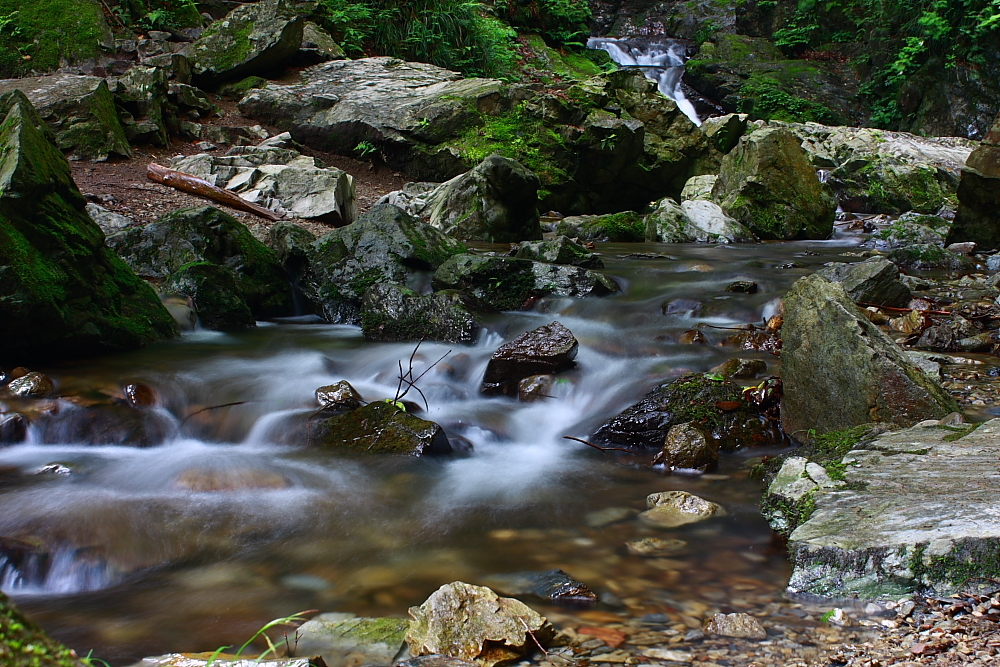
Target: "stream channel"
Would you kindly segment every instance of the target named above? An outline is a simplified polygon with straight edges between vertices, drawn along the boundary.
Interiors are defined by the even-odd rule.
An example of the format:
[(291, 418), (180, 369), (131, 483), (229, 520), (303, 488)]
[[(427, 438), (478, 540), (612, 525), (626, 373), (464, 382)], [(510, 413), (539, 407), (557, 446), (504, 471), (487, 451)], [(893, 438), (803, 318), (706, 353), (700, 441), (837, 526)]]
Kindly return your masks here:
[[(475, 452), (459, 458), (348, 456), (283, 442), (283, 416), (315, 411), (314, 389), (347, 378), (368, 401), (394, 396), (400, 359), (405, 365), (414, 345), (367, 342), (355, 326), (268, 322), (239, 335), (201, 331), (135, 352), (41, 368), (57, 382), (57, 394), (83, 400), (99, 391), (119, 393), (126, 382), (143, 381), (157, 389), (160, 405), (146, 416), (166, 440), (152, 448), (76, 441), (73, 402), (60, 398), (60, 418), (30, 434), (28, 443), (0, 449), (0, 536), (43, 546), (48, 558), (34, 574), (7, 568), (2, 588), (50, 633), (75, 648), (122, 666), (146, 655), (240, 645), (270, 619), (309, 609), (400, 617), (445, 582), (487, 583), (492, 574), (561, 568), (602, 596), (596, 609), (576, 610), (529, 602), (553, 620), (603, 611), (697, 626), (711, 611), (751, 611), (782, 604), (788, 569), (785, 550), (758, 513), (759, 484), (748, 478), (747, 459), (776, 451), (746, 450), (724, 455), (718, 470), (700, 477), (669, 476), (648, 466), (650, 456), (603, 453), (562, 436), (585, 437), (663, 380), (708, 369), (734, 356), (761, 357), (775, 374), (778, 357), (719, 346), (733, 325), (762, 322), (794, 280), (849, 252), (859, 239), (841, 236), (833, 240), (735, 245), (597, 244), (608, 268), (625, 289), (609, 299), (542, 299), (532, 311), (497, 314), (473, 347), (424, 343), (415, 357), (417, 374), (450, 349), (452, 353), (419, 382), (430, 406), (423, 416), (470, 440)], [(489, 357), (502, 342), (557, 319), (581, 341), (577, 368), (563, 375), (550, 399), (534, 403), (478, 395), (478, 387)], [(727, 517), (664, 532), (642, 526), (632, 517), (605, 525), (607, 508), (644, 509), (647, 493), (683, 489), (725, 505)], [(676, 557), (646, 559), (626, 553), (624, 542), (648, 535), (684, 539), (689, 547)], [(700, 313), (662, 314), (661, 303), (686, 298), (702, 304)], [(708, 345), (677, 345), (680, 333), (702, 324)], [(757, 295), (724, 291), (735, 280), (757, 281)], [(671, 257), (637, 258), (628, 253), (664, 254)], [(56, 463), (64, 474), (37, 471)]]

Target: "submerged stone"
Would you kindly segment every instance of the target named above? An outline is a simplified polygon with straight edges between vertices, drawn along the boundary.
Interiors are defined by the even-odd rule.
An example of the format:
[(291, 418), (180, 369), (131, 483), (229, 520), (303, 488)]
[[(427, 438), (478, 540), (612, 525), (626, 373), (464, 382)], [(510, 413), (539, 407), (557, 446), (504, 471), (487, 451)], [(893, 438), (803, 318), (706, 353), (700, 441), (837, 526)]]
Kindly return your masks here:
[(587, 585), (574, 579), (563, 571), (558, 569), (544, 572), (521, 572), (488, 576), (485, 582), (493, 589), (502, 594), (516, 596), (528, 595), (550, 602), (567, 605), (589, 605), (597, 602), (597, 596)]
[(767, 638), (767, 632), (756, 618), (744, 613), (723, 614), (718, 612), (710, 618), (705, 627), (705, 633), (726, 637), (762, 640)]
[(727, 513), (720, 505), (683, 491), (669, 491), (651, 494), (647, 498), (647, 505), (649, 509), (639, 515), (640, 520), (649, 525), (660, 528), (673, 528), (710, 519), (719, 516), (723, 516)]

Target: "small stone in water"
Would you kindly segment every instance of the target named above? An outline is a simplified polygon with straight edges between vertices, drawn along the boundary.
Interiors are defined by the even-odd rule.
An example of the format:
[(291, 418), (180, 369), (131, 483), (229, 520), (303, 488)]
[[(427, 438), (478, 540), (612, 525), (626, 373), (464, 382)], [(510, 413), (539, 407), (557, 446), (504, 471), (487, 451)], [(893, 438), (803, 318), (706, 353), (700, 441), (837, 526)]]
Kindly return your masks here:
[(518, 397), (521, 402), (532, 402), (548, 398), (553, 398), (552, 393), (552, 389), (557, 378), (551, 374), (544, 374), (542, 375), (536, 375), (521, 379), (518, 384)]
[(72, 472), (71, 468), (61, 464), (48, 464), (37, 469), (32, 474), (36, 474), (70, 475)]
[(650, 509), (640, 515), (640, 519), (653, 526), (663, 528), (671, 528), (698, 522), (717, 516), (725, 515), (725, 510), (717, 504), (683, 491), (670, 491), (651, 494), (647, 497), (647, 504)]
[(155, 405), (157, 400), (157, 396), (155, 390), (147, 384), (141, 383), (131, 383), (126, 386), (124, 391), (129, 404), (135, 407), (151, 407)]
[(683, 651), (674, 650), (659, 648), (652, 648), (643, 650), (642, 654), (647, 657), (672, 662), (692, 662), (694, 658), (692, 653)]
[(289, 481), (280, 474), (261, 469), (247, 468), (225, 469), (212, 470), (208, 469), (191, 468), (180, 472), (175, 483), (180, 488), (198, 492), (241, 491), (257, 489), (280, 489), (289, 487)]
[(630, 554), (645, 557), (659, 557), (676, 555), (684, 551), (687, 546), (687, 542), (679, 539), (665, 539), (653, 537), (646, 537), (634, 540), (625, 543)]
[(705, 633), (728, 637), (754, 639), (761, 640), (767, 637), (766, 631), (757, 619), (745, 613), (723, 614), (717, 613), (706, 623)]
[(701, 331), (695, 330), (688, 330), (681, 335), (678, 341), (681, 344), (689, 345), (690, 344), (707, 344), (707, 339)]
[(737, 293), (756, 294), (759, 290), (758, 284), (756, 282), (748, 280), (739, 280), (741, 281), (736, 281), (730, 284), (725, 288), (727, 292)]
[(319, 405), (324, 409), (349, 411), (359, 408), (362, 402), (362, 397), (347, 380), (342, 380), (336, 383), (318, 388), (315, 393), (316, 399)]
[[(54, 389), (54, 384), (51, 379), (41, 373), (35, 372), (30, 372), (22, 376), (19, 376), (8, 384), (7, 388), (10, 393), (21, 398), (44, 398), (50, 395)], [(15, 373), (21, 369), (15, 369)]]
[(631, 508), (619, 507), (610, 507), (604, 509), (589, 513), (585, 516), (585, 521), (588, 527), (595, 528), (599, 528), (628, 519), (639, 512)]

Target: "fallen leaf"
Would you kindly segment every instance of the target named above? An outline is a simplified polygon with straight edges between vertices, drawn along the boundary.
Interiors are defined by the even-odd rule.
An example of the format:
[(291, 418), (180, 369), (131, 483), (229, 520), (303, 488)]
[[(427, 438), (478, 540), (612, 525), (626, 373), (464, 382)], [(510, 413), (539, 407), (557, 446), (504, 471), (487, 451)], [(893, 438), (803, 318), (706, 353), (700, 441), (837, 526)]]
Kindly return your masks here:
[(587, 626), (578, 628), (577, 634), (595, 637), (601, 640), (612, 649), (616, 649), (622, 645), (626, 640), (627, 636), (623, 631), (611, 628)]
[(722, 411), (727, 412), (736, 410), (740, 408), (742, 404), (740, 401), (720, 401), (715, 403), (715, 407)]

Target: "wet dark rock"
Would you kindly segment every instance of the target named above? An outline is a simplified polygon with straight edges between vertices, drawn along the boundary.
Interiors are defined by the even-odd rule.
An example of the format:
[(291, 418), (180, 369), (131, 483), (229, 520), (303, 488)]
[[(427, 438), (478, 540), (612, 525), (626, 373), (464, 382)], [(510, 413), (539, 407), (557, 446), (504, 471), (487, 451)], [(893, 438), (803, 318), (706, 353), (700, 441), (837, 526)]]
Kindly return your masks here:
[(171, 275), (164, 285), (164, 289), (169, 292), (183, 295), (191, 299), (200, 322), (207, 329), (222, 331), (239, 331), (253, 328), (257, 325), (251, 309), (244, 297), (233, 272), (224, 266), (207, 262), (194, 262), (186, 265)]
[[(274, 251), (257, 241), (245, 226), (233, 217), (214, 207), (205, 206), (173, 211), (148, 224), (125, 230), (107, 237), (107, 245), (116, 251), (136, 273), (145, 278), (178, 282), (199, 293), (202, 299), (211, 298), (226, 314), (221, 320), (234, 322), (230, 328), (247, 328), (254, 320), (293, 314), (292, 294), (289, 281)], [(197, 308), (203, 319), (207, 304), (200, 303)], [(197, 300), (199, 296), (175, 287), (180, 292)], [(214, 275), (220, 280), (217, 290), (211, 285)], [(242, 308), (248, 308), (252, 317), (247, 317)]]
[(316, 400), (320, 407), (326, 410), (343, 411), (350, 411), (361, 407), (363, 400), (361, 396), (351, 384), (344, 379), (334, 384), (318, 388), (315, 393)]
[(660, 558), (674, 556), (684, 553), (687, 549), (688, 544), (686, 541), (678, 539), (667, 539), (655, 537), (643, 537), (627, 542), (626, 547), (630, 554), (650, 558)]
[(512, 396), (517, 395), (519, 384), (522, 379), (536, 375), (557, 373), (575, 366), (574, 360), (579, 348), (579, 343), (570, 331), (557, 321), (522, 334), (513, 340), (501, 346), (492, 356), (487, 366), (481, 387), (481, 391), (486, 394), (502, 394)]
[(705, 428), (719, 442), (721, 449), (730, 450), (743, 446), (758, 446), (772, 444), (780, 439), (776, 426), (767, 421), (753, 405), (743, 399), (743, 388), (730, 380), (717, 381), (701, 374), (692, 374), (664, 383), (650, 391), (642, 400), (602, 425), (593, 436), (595, 442), (622, 447), (642, 449), (661, 449), (670, 428), (678, 424), (693, 422)]
[(711, 369), (711, 373), (717, 373), (727, 377), (742, 379), (748, 379), (755, 378), (767, 371), (767, 365), (763, 360), (757, 359), (733, 358)]
[(0, 445), (9, 444), (16, 444), (24, 441), (27, 436), (28, 422), (24, 415), (17, 413), (4, 413), (0, 415)]
[(853, 264), (839, 263), (820, 269), (817, 274), (842, 285), (847, 293), (855, 302), (869, 305), (895, 307), (906, 307), (912, 297), (910, 291), (899, 279), (899, 269), (894, 263), (882, 257), (872, 257), (862, 262)]
[(781, 373), (784, 391), (781, 405), (782, 427), (790, 435), (814, 429), (820, 434), (876, 421), (910, 425), (922, 420), (941, 417), (958, 409), (957, 404), (937, 383), (909, 360), (894, 342), (866, 318), (841, 286), (817, 275), (798, 279), (784, 299), (785, 311)]
[(947, 238), (947, 243), (974, 241), (981, 250), (992, 250), (1000, 247), (1000, 116), (998, 116), (989, 132), (969, 157), (962, 169), (961, 178), (958, 188), (959, 207), (953, 224)]
[(861, 246), (868, 248), (883, 249), (889, 250), (912, 245), (923, 245), (930, 244), (943, 246), (947, 234), (951, 224), (946, 220), (936, 215), (923, 215), (912, 211), (904, 214), (887, 226), (872, 234)]
[(470, 295), (499, 310), (516, 310), (524, 308), (530, 298), (550, 295), (575, 297), (604, 296), (620, 290), (616, 282), (607, 276), (575, 266), (559, 265), (507, 257), (497, 257), (462, 254), (453, 257), (439, 267), (435, 273), (433, 282), (435, 289), (457, 289)]
[(973, 345), (969, 338), (980, 332), (969, 321), (956, 314), (950, 320), (927, 327), (921, 334), (915, 345), (918, 348), (936, 351), (952, 351), (960, 349), (960, 342), (966, 340), (968, 345)]
[(518, 399), (523, 402), (531, 402), (541, 400), (552, 397), (551, 393), (556, 381), (556, 377), (551, 374), (541, 374), (527, 377), (520, 380), (518, 384)]
[(69, 357), (132, 348), (176, 335), (175, 324), (154, 293), (116, 255), (105, 247), (103, 233), (85, 211), (86, 201), (73, 181), (68, 164), (56, 145), (52, 133), (21, 91), (0, 95), (0, 115), (4, 118), (0, 135), (0, 238), (7, 239), (0, 244), (0, 338), (4, 342), (0, 360)]
[(266, 0), (237, 7), (222, 20), (214, 22), (198, 39), (184, 50), (184, 54), (191, 62), (194, 81), (198, 86), (213, 87), (225, 81), (237, 80), (250, 75), (267, 73), (277, 68), (295, 56), (302, 45), (304, 19), (296, 14), (293, 8), (283, 0)]
[(888, 254), (888, 259), (904, 270), (950, 270), (954, 271), (975, 269), (974, 263), (968, 258), (951, 252), (935, 244), (915, 244), (893, 250)]
[(16, 89), (22, 91), (54, 132), (58, 147), (72, 159), (106, 160), (109, 156), (132, 157), (132, 151), (116, 113), (114, 99), (106, 81), (98, 77), (58, 73), (48, 76), (6, 80), (0, 80), (0, 95)]
[(376, 401), (348, 413), (334, 416), (319, 415), (312, 422), (308, 437), (310, 445), (351, 453), (369, 453), (402, 454), (416, 456), (450, 454), (452, 448), (444, 431), (438, 424), (415, 417), (388, 401)]
[(661, 312), (666, 315), (689, 315), (696, 318), (701, 312), (704, 304), (698, 300), (686, 298), (678, 298), (661, 304)]
[(471, 343), (475, 341), (482, 326), (475, 314), (492, 311), (490, 307), (459, 291), (445, 290), (423, 295), (401, 285), (381, 283), (372, 286), (365, 292), (361, 312), (361, 326), (366, 339), (383, 341), (412, 341), (427, 340), (460, 343)]
[(445, 235), (439, 230), (393, 206), (384, 204), (373, 207), (353, 224), (332, 231), (308, 246), (308, 269), (300, 283), (303, 293), (319, 307), (320, 314), (330, 323), (361, 323), (362, 301), (366, 290), (373, 285), (381, 283), (405, 284), (416, 271), (433, 271), (445, 263), (448, 258), (467, 251), (462, 243)]
[(408, 620), (395, 618), (344, 618), (347, 614), (329, 613), (320, 615), (310, 620), (297, 629), (297, 640), (291, 653), (298, 656), (319, 656), (327, 667), (352, 667), (359, 664), (372, 665), (390, 665), (405, 652), (405, 635), (409, 625)]
[(729, 336), (724, 340), (725, 345), (735, 347), (743, 350), (775, 353), (782, 348), (782, 340), (777, 334), (764, 329), (758, 329), (750, 325), (745, 331)]
[(756, 282), (748, 280), (740, 280), (729, 284), (726, 288), (727, 292), (751, 294), (756, 294), (759, 290), (758, 284)]
[(153, 407), (157, 404), (158, 398), (156, 390), (148, 384), (139, 382), (127, 384), (124, 388), (125, 398), (132, 407)]
[(597, 603), (597, 597), (586, 584), (574, 579), (563, 571), (558, 569), (544, 572), (520, 572), (488, 576), (485, 583), (500, 594), (514, 596), (531, 596), (553, 603), (567, 605), (585, 605)]
[(173, 419), (157, 411), (140, 409), (118, 404), (99, 404), (86, 407), (78, 407), (44, 415), (32, 420), (41, 443), (86, 443), (92, 445), (120, 445), (140, 447), (159, 446), (177, 431)]
[(551, 240), (537, 241), (522, 241), (518, 247), (513, 257), (548, 263), (572, 265), (588, 269), (599, 269), (604, 268), (603, 262), (597, 254), (589, 250), (583, 245), (564, 235), (560, 235)]
[(690, 345), (695, 344), (700, 345), (704, 345), (708, 344), (708, 340), (702, 331), (695, 329), (684, 331), (680, 336), (677, 341), (679, 344), (686, 345)]
[(22, 615), (6, 595), (0, 593), (0, 663), (8, 667), (83, 667), (74, 652), (62, 644), (50, 638), (42, 629)]
[(555, 633), (548, 621), (518, 600), (498, 597), (491, 589), (454, 581), (438, 589), (419, 607), (410, 607), (409, 614), (413, 620), (405, 638), (412, 656), (433, 655), (445, 653), (467, 660), (473, 660), (481, 667), (489, 667), (521, 656), (541, 645), (546, 647)]
[(33, 398), (38, 399), (48, 397), (54, 391), (55, 386), (52, 380), (47, 376), (38, 372), (30, 372), (13, 380), (7, 384), (6, 391), (15, 396), (21, 398)]
[(671, 470), (682, 469), (703, 472), (717, 464), (719, 456), (719, 443), (705, 427), (698, 423), (688, 422), (672, 426), (668, 431), (662, 448), (652, 460), (652, 465), (662, 465)]
[(728, 215), (745, 225), (761, 239), (826, 238), (830, 236), (837, 203), (829, 186), (820, 183), (815, 170), (799, 141), (791, 132), (782, 128), (766, 128), (744, 136), (735, 149), (723, 158), (719, 178), (713, 189), (712, 197)]

